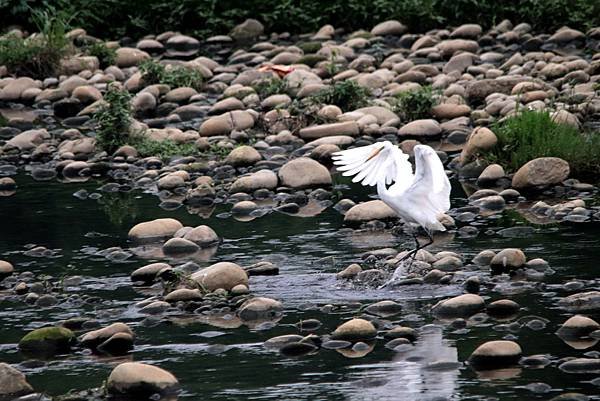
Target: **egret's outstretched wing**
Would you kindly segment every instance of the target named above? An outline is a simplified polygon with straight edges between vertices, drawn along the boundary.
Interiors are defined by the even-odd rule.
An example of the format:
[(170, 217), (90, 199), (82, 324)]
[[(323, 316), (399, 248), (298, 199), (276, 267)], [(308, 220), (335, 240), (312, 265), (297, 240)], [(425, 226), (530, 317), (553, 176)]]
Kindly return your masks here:
[(450, 208), (450, 194), (451, 186), (443, 165), (437, 154), (430, 146), (424, 145), (418, 145), (414, 147), (415, 161), (415, 178), (413, 187), (418, 187), (428, 193), (428, 200), (432, 207), (439, 213), (447, 212)]
[(382, 183), (389, 184), (400, 179), (412, 179), (412, 167), (408, 159), (408, 155), (404, 154), (400, 149), (389, 142), (386, 141), (362, 147), (347, 150), (334, 153), (332, 157), (334, 164), (338, 166), (337, 170), (343, 172), (344, 176), (355, 176), (352, 181), (355, 182), (360, 182), (364, 185), (373, 186)]

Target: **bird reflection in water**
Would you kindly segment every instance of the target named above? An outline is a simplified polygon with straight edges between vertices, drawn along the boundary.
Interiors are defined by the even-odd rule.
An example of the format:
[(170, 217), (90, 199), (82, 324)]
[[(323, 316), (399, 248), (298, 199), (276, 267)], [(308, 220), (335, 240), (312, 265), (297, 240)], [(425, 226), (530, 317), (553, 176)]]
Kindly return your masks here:
[(391, 363), (355, 366), (360, 371), (363, 378), (355, 382), (351, 389), (352, 393), (347, 398), (353, 400), (394, 400), (411, 401), (460, 400), (459, 395), (455, 394), (459, 375), (459, 369), (462, 365), (458, 360), (457, 348), (449, 344), (442, 336), (442, 328), (438, 326), (425, 326), (414, 345), (401, 345), (394, 350), (398, 352)]

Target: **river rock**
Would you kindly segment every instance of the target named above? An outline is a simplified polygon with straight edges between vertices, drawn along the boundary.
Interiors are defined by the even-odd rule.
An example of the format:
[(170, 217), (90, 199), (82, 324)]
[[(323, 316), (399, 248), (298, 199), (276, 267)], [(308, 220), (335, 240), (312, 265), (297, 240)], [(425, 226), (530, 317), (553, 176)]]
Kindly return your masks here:
[(359, 132), (359, 127), (356, 121), (344, 121), (346, 122), (341, 122), (326, 124), (311, 126), (300, 129), (299, 134), (302, 139), (316, 139), (324, 137), (343, 135), (356, 136)]
[(93, 350), (98, 350), (99, 345), (104, 343), (116, 334), (123, 333), (128, 335), (130, 339), (131, 345), (133, 344), (134, 334), (130, 327), (126, 323), (118, 322), (103, 328), (89, 332), (79, 337), (80, 344)]
[(495, 369), (510, 366), (516, 364), (521, 356), (522, 352), (521, 348), (516, 342), (501, 340), (499, 341), (489, 341), (481, 345), (473, 352), (469, 358), (469, 364), (476, 369)]
[(31, 130), (28, 130), (18, 134), (6, 142), (5, 149), (9, 149), (16, 148), (22, 151), (31, 150), (43, 143), (45, 139), (50, 139), (50, 135), (46, 129), (35, 129)]
[(497, 253), (492, 259), (490, 263), (492, 267), (515, 269), (522, 267), (526, 262), (526, 257), (524, 253), (519, 249), (515, 248), (507, 248)]
[(237, 285), (242, 284), (248, 287), (248, 275), (239, 265), (229, 262), (219, 262), (197, 272), (192, 274), (191, 279), (197, 282), (204, 289), (208, 291), (213, 291), (221, 288), (228, 291)]
[(138, 65), (141, 62), (150, 58), (150, 55), (144, 51), (133, 48), (123, 47), (116, 50), (116, 62), (117, 67), (122, 68), (130, 67)]
[(565, 362), (559, 365), (558, 368), (563, 371), (569, 373), (596, 373), (600, 372), (600, 359), (594, 358), (576, 358)]
[(156, 394), (162, 395), (175, 392), (179, 386), (177, 379), (169, 372), (160, 368), (142, 363), (132, 362), (125, 362), (114, 368), (108, 378), (106, 384), (106, 389), (108, 393), (116, 396), (121, 396), (125, 395), (137, 399), (147, 399)]
[(20, 350), (27, 353), (49, 355), (69, 352), (74, 336), (72, 331), (63, 327), (44, 327), (32, 331), (26, 335), (20, 340), (18, 345)]
[(281, 167), (278, 173), (282, 185), (294, 188), (301, 188), (318, 186), (323, 185), (331, 185), (331, 176), (327, 168), (316, 161), (306, 157), (302, 157), (290, 161)]
[(283, 335), (271, 338), (264, 342), (263, 346), (266, 348), (279, 349), (287, 344), (298, 342), (304, 338), (300, 335), (294, 334), (290, 334), (286, 335)]
[(449, 318), (468, 317), (483, 310), (485, 305), (483, 298), (481, 296), (474, 294), (464, 294), (449, 299), (443, 300), (434, 305), (431, 311), (436, 317), (445, 318)]
[(485, 127), (478, 127), (473, 130), (469, 136), (466, 144), (460, 155), (460, 163), (463, 165), (470, 161), (481, 153), (491, 149), (495, 147), (498, 140), (496, 135), (489, 129)]
[(26, 379), (25, 375), (20, 371), (5, 363), (0, 363), (0, 399), (10, 399), (32, 393), (33, 389)]
[(360, 203), (350, 208), (346, 213), (344, 217), (344, 221), (354, 223), (375, 220), (393, 219), (398, 217), (396, 213), (386, 204), (380, 200), (372, 200), (366, 202)]
[(401, 305), (394, 301), (388, 300), (383, 300), (385, 301), (380, 301), (367, 306), (365, 309), (366, 312), (373, 315), (384, 317), (392, 316), (399, 313), (402, 309)]
[(262, 297), (256, 297), (248, 300), (242, 304), (238, 312), (238, 316), (244, 321), (261, 320), (273, 320), (281, 316), (283, 312), (283, 306), (281, 302), (273, 299)]
[(233, 149), (225, 159), (225, 163), (229, 164), (235, 167), (252, 165), (261, 160), (262, 158), (259, 152), (254, 148), (250, 146), (244, 145)]
[(358, 274), (362, 272), (362, 267), (355, 263), (350, 265), (340, 272), (335, 276), (339, 279), (351, 279), (355, 278)]
[(543, 187), (551, 185), (558, 184), (567, 179), (570, 173), (569, 163), (562, 159), (554, 157), (541, 157), (528, 162), (517, 171), (513, 177), (511, 185), (515, 188), (526, 188)]
[(246, 19), (244, 22), (234, 27), (229, 34), (231, 38), (237, 41), (248, 41), (253, 40), (257, 38), (264, 33), (264, 26), (258, 21), (254, 19)]
[(249, 175), (238, 178), (232, 185), (230, 189), (230, 193), (235, 193), (240, 192), (251, 193), (258, 189), (267, 189), (272, 190), (276, 188), (278, 184), (278, 177), (272, 170), (260, 170)]
[(502, 178), (506, 175), (503, 167), (498, 164), (491, 164), (484, 169), (477, 179), (477, 184), (480, 186), (491, 186), (495, 184), (498, 180)]
[(219, 243), (219, 237), (213, 229), (208, 226), (204, 225), (199, 226), (194, 228), (186, 233), (183, 238), (196, 244), (202, 248), (211, 247)]
[(0, 280), (1, 280), (9, 276), (14, 273), (14, 268), (12, 264), (6, 261), (0, 260)]
[(165, 263), (153, 263), (139, 268), (132, 272), (130, 276), (132, 282), (142, 282), (147, 285), (152, 284), (156, 279), (159, 273), (163, 272), (167, 270), (172, 270), (172, 268), (169, 264)]
[(128, 236), (130, 240), (142, 242), (148, 241), (149, 242), (163, 238), (167, 238), (172, 236), (184, 226), (177, 220), (170, 218), (162, 218), (137, 224), (129, 231)]
[(413, 121), (406, 124), (398, 130), (398, 135), (402, 137), (404, 136), (419, 137), (430, 137), (439, 135), (442, 131), (440, 124), (436, 120), (430, 119), (422, 119)]
[(479, 49), (478, 43), (472, 40), (458, 39), (448, 39), (450, 40), (445, 40), (437, 44), (437, 48), (441, 51), (442, 56), (446, 57), (450, 57), (459, 51), (463, 51), (472, 53), (476, 53)]
[(199, 250), (200, 248), (197, 244), (185, 238), (171, 238), (164, 244), (162, 248), (165, 255), (175, 255), (193, 253)]
[(5, 86), (0, 90), (0, 101), (16, 101), (21, 98), (23, 93), (32, 88), (39, 88), (39, 83), (28, 77), (21, 77), (11, 81)]
[(579, 293), (570, 295), (559, 300), (558, 305), (563, 308), (573, 311), (584, 311), (589, 310), (600, 309), (600, 291), (588, 291), (590, 292)]
[(134, 335), (124, 332), (115, 333), (115, 334), (97, 346), (96, 350), (101, 353), (114, 356), (125, 355), (133, 349), (134, 339)]
[(197, 289), (193, 289), (181, 288), (173, 291), (166, 295), (164, 299), (167, 302), (172, 303), (181, 302), (198, 301), (203, 298), (202, 292)]
[(580, 315), (575, 315), (564, 322), (556, 333), (559, 337), (569, 339), (575, 339), (583, 337), (587, 337), (590, 333), (596, 330), (600, 329), (600, 325), (594, 320), (584, 316)]
[(371, 322), (360, 318), (356, 318), (348, 321), (339, 326), (331, 335), (332, 339), (337, 340), (345, 340), (350, 341), (367, 340), (373, 338), (377, 335), (377, 331)]
[(370, 34), (377, 36), (389, 36), (387, 35), (399, 36), (407, 31), (407, 27), (400, 22), (396, 20), (389, 20), (380, 23), (373, 27)]
[(415, 329), (409, 327), (397, 326), (390, 330), (385, 333), (384, 336), (387, 339), (396, 339), (401, 338), (406, 339), (413, 342), (417, 339), (417, 333)]
[(520, 308), (519, 304), (511, 300), (505, 299), (492, 302), (486, 306), (486, 310), (487, 314), (493, 317), (498, 318), (502, 318), (515, 315), (519, 312)]
[(13, 191), (15, 190), (17, 186), (15, 180), (10, 177), (1, 177), (0, 180), (0, 191)]

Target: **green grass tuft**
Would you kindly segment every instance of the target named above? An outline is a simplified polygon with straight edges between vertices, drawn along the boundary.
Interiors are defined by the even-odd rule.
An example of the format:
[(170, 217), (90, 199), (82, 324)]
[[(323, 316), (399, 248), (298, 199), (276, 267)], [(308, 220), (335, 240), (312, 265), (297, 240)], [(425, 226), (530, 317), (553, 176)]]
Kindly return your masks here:
[(58, 71), (61, 59), (67, 55), (71, 49), (71, 43), (66, 34), (69, 29), (71, 18), (63, 11), (58, 11), (50, 7), (44, 10), (38, 10), (30, 9), (32, 19), (39, 33), (26, 38), (22, 38), (15, 35), (8, 35), (0, 38), (0, 65), (5, 65), (10, 73), (40, 79), (55, 75)]
[(345, 112), (367, 106), (369, 102), (369, 98), (371, 94), (369, 90), (361, 86), (353, 80), (346, 80), (344, 81), (336, 82), (331, 86), (309, 97), (309, 101), (314, 104), (325, 105), (336, 105)]
[(264, 99), (272, 95), (279, 94), (283, 94), (287, 93), (288, 88), (286, 80), (274, 77), (273, 78), (261, 79), (255, 82), (252, 86), (261, 99)]
[(139, 67), (142, 74), (142, 79), (145, 85), (160, 84), (168, 85), (172, 89), (183, 87), (190, 87), (199, 90), (202, 88), (203, 80), (202, 74), (197, 70), (193, 68), (184, 66), (165, 66), (152, 59), (148, 59), (141, 63)]
[(580, 178), (591, 178), (596, 180), (600, 171), (600, 133), (581, 133), (578, 129), (571, 126), (554, 122), (548, 112), (525, 110), (516, 115), (494, 124), (491, 128), (498, 138), (497, 146), (484, 156), (487, 161), (500, 164), (509, 172), (514, 172), (530, 160), (541, 157), (558, 157), (568, 162), (570, 166), (572, 176)]
[(439, 92), (431, 88), (431, 86), (425, 86), (418, 89), (400, 93), (395, 96), (392, 102), (393, 103), (394, 111), (404, 122), (408, 122), (420, 119), (431, 118), (431, 109), (439, 103)]
[(116, 49), (111, 48), (107, 46), (105, 42), (96, 42), (87, 45), (83, 47), (83, 50), (86, 55), (93, 56), (97, 57), (100, 63), (101, 68), (105, 68), (109, 66), (114, 65), (116, 60)]
[(180, 144), (168, 139), (160, 141), (153, 140), (139, 136), (131, 136), (128, 142), (128, 144), (136, 148), (141, 157), (155, 156), (165, 160), (169, 159), (174, 156), (189, 156), (199, 154), (197, 147), (193, 144), (190, 143)]

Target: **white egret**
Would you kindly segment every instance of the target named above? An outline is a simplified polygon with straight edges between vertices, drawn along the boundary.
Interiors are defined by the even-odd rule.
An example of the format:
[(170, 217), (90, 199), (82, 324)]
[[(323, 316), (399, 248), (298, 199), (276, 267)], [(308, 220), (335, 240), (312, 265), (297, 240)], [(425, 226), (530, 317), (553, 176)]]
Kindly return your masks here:
[(415, 256), (417, 251), (433, 243), (432, 231), (445, 231), (445, 227), (439, 222), (438, 217), (450, 209), (450, 193), (451, 187), (442, 163), (435, 151), (428, 145), (418, 145), (414, 147), (415, 167), (414, 175), (408, 155), (402, 152), (399, 148), (388, 141), (384, 141), (370, 145), (337, 152), (333, 154), (334, 163), (344, 176), (355, 176), (352, 181), (361, 183), (366, 186), (377, 186), (377, 193), (381, 200), (385, 203), (407, 224), (415, 224), (422, 227), (429, 238), (429, 242), (421, 246), (415, 233), (413, 235), (418, 247), (405, 256)]

